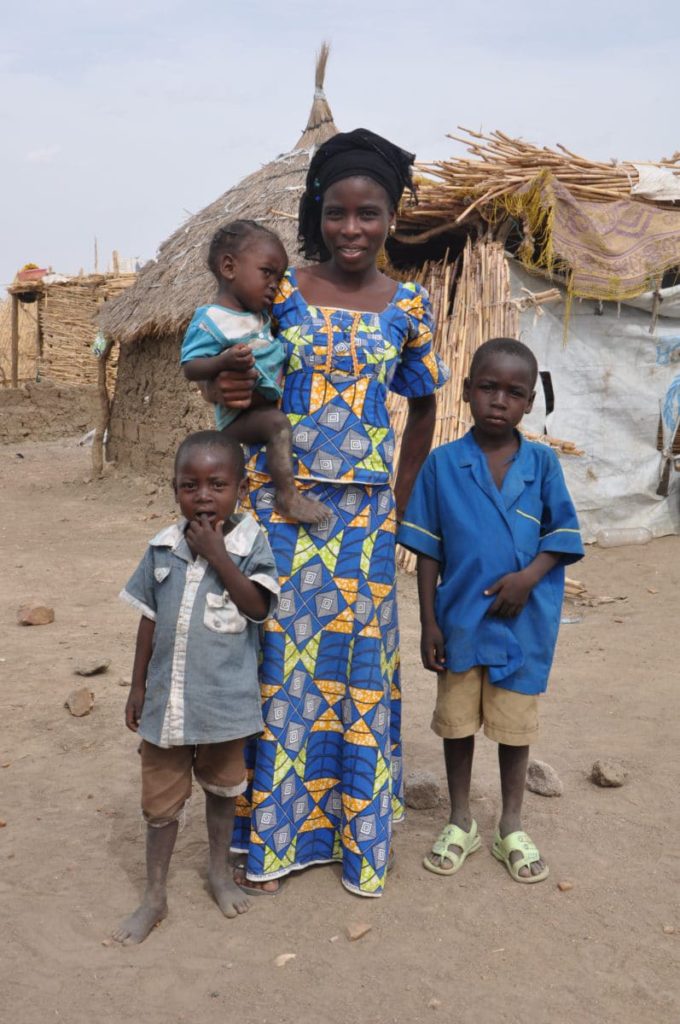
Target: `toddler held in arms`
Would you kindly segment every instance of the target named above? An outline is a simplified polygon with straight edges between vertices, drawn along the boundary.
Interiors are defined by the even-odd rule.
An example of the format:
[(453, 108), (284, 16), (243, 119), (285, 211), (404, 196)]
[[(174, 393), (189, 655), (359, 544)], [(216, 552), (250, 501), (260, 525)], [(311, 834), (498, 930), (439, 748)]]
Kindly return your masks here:
[(243, 444), (266, 444), (267, 467), (276, 491), (275, 508), (282, 515), (306, 523), (320, 523), (329, 515), (324, 505), (300, 494), (295, 486), (292, 455), (291, 430), (288, 418), (277, 406), (282, 393), (280, 383), (285, 357), (284, 345), (272, 335), (269, 311), (288, 261), (285, 248), (276, 234), (253, 220), (237, 220), (221, 226), (211, 241), (207, 262), (219, 285), (215, 303), (197, 308), (182, 343), (181, 362), (186, 378), (198, 382), (214, 380), (222, 371), (248, 371), (254, 357), (257, 376), (250, 406), (244, 409), (215, 406), (216, 424), (219, 429)]

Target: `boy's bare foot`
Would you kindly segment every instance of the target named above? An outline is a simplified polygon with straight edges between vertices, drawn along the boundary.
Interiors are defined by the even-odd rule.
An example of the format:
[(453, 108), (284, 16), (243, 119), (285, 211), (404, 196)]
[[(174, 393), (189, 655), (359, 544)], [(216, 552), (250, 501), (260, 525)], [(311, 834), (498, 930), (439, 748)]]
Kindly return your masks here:
[(252, 905), (250, 901), (240, 888), (224, 874), (216, 875), (209, 873), (208, 878), (210, 888), (215, 900), (225, 917), (233, 918), (248, 911)]
[(158, 903), (144, 900), (140, 906), (130, 915), (124, 919), (111, 935), (114, 940), (125, 945), (141, 943), (155, 926), (167, 916), (168, 909), (166, 901)]
[(275, 500), (275, 508), (280, 514), (303, 523), (319, 524), (330, 517), (330, 513), (327, 507), (320, 502), (303, 496), (294, 488), (289, 491), (277, 490)]

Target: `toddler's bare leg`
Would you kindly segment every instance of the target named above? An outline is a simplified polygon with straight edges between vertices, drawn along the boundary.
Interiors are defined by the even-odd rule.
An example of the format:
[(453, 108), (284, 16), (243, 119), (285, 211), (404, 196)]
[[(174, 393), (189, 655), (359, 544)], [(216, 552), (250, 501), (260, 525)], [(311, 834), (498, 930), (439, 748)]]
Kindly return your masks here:
[(244, 913), (250, 908), (251, 902), (230, 876), (227, 859), (232, 836), (235, 810), (235, 797), (221, 797), (206, 790), (206, 818), (209, 841), (209, 867), (208, 876), (210, 887), (216, 902), (226, 917), (231, 918)]
[(113, 939), (126, 945), (141, 943), (155, 926), (167, 916), (167, 907), (166, 886), (168, 870), (178, 831), (178, 822), (174, 821), (162, 827), (147, 826), (146, 852), (147, 882), (142, 902), (132, 914), (125, 918), (112, 934)]
[(329, 512), (323, 504), (300, 494), (296, 488), (293, 472), (291, 431), (288, 417), (272, 404), (244, 411), (225, 429), (225, 433), (246, 444), (266, 443), (267, 467), (276, 491), (276, 508), (281, 514), (305, 523), (319, 523), (328, 518)]

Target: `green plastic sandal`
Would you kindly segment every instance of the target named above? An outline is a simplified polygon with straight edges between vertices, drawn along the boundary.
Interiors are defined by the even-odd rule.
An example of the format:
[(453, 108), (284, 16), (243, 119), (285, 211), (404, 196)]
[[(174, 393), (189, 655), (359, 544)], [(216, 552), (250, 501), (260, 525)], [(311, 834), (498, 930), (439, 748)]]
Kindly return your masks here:
[[(477, 823), (473, 819), (469, 832), (466, 832), (459, 827), (450, 823), (445, 826), (432, 846), (431, 853), (450, 862), (450, 866), (436, 865), (426, 856), (423, 860), (423, 866), (428, 870), (436, 874), (446, 876), (455, 874), (463, 865), (468, 855), (480, 849), (481, 843), (478, 833)], [(448, 848), (453, 845), (460, 847), (461, 853), (455, 852)]]
[[(547, 864), (539, 874), (531, 874), (525, 877), (519, 874), (519, 870), (523, 867), (530, 868), (532, 864), (541, 859), (539, 850), (525, 831), (518, 831), (511, 833), (504, 838), (496, 831), (491, 852), (495, 858), (505, 865), (514, 881), (524, 884), (533, 884), (544, 880), (550, 874)], [(510, 858), (511, 853), (517, 851), (522, 855), (513, 862)]]

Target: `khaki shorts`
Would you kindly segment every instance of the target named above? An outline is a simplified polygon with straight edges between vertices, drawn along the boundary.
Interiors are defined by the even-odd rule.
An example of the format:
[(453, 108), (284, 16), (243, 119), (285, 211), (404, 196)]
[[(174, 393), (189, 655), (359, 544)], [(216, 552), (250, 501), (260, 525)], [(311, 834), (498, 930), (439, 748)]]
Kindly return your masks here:
[(485, 735), (493, 741), (512, 746), (524, 746), (533, 744), (538, 736), (538, 696), (517, 693), (489, 683), (487, 669), (482, 666), (476, 666), (462, 673), (455, 673), (448, 670), (439, 677), (436, 703), (431, 726), (435, 733), (444, 738), (454, 739), (467, 737), (475, 734), (483, 724)]
[(201, 787), (207, 791), (223, 797), (235, 797), (244, 792), (247, 786), (243, 753), (245, 739), (221, 743), (163, 748), (142, 740), (140, 749), (142, 772), (142, 814), (149, 825), (161, 827), (177, 819), (192, 790), (192, 771)]

